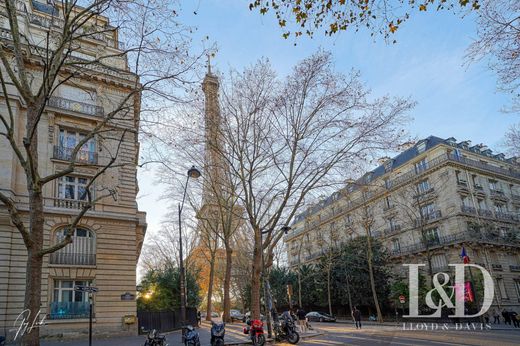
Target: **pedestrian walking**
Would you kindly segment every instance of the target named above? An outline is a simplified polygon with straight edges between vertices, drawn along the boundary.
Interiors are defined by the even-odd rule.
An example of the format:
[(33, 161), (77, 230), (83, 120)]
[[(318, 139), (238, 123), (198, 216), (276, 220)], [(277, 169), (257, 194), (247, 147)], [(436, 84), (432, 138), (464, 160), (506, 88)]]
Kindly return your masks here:
[(516, 328), (520, 328), (520, 324), (519, 317), (520, 317), (515, 311), (511, 311), (509, 314), (513, 323), (514, 327)]
[(201, 312), (199, 311), (197, 311), (197, 324), (200, 328), (201, 324)]
[(494, 319), (493, 322), (493, 324), (500, 324), (500, 315), (497, 310), (497, 309), (494, 308), (492, 311), (492, 315)]
[(488, 324), (489, 324), (490, 320), (490, 317), (488, 312), (487, 311), (484, 315), (485, 323)]
[(306, 313), (304, 309), (300, 307), (298, 309), (296, 314), (298, 318), (298, 322), (300, 329), (300, 333), (305, 333), (306, 331), (306, 322), (307, 324), (306, 317)]
[(358, 307), (354, 307), (354, 309), (352, 312), (352, 316), (354, 320), (356, 325), (356, 329), (361, 329), (361, 312), (356, 308)]
[(502, 312), (502, 315), (504, 319), (504, 323), (507, 324), (511, 325), (511, 318), (509, 313), (505, 308)]

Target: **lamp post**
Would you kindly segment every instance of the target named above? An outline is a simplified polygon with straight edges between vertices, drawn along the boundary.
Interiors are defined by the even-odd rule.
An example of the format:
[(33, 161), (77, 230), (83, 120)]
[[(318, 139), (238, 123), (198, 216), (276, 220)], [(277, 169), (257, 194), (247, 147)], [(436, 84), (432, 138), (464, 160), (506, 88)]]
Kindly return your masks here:
[[(268, 295), (267, 285), (268, 281), (265, 275), (265, 265), (263, 245), (263, 235), (269, 233), (270, 230), (261, 231), (260, 241), (261, 243), (261, 251), (262, 269), (261, 276), (263, 280), (264, 284), (264, 302), (266, 313), (268, 332), (268, 338), (272, 337), (271, 313), (271, 307), (272, 303), (269, 305), (267, 301), (272, 302), (272, 297), (271, 299), (270, 292)], [(286, 234), (292, 229), (288, 226), (284, 226), (280, 229)]]
[(187, 189), (188, 183), (190, 178), (196, 179), (201, 176), (201, 172), (193, 165), (187, 172), (187, 176), (186, 181), (184, 188), (182, 202), (178, 206), (179, 240), (179, 254), (180, 260), (179, 264), (180, 286), (180, 307), (181, 323), (183, 327), (186, 320), (186, 302), (185, 277), (183, 261), (183, 252), (182, 231), (182, 227), (181, 216), (186, 196)]

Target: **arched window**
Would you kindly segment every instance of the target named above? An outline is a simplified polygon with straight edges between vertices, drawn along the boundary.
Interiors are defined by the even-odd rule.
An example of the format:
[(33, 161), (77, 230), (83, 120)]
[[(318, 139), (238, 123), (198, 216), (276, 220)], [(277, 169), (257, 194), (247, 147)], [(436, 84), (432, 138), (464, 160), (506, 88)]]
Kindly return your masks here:
[[(72, 237), (72, 242), (61, 249), (51, 254), (50, 261), (51, 264), (75, 265), (96, 265), (96, 240), (95, 233), (85, 228), (76, 228)], [(60, 229), (55, 233), (54, 242), (55, 244), (61, 242), (66, 236), (67, 229)]]

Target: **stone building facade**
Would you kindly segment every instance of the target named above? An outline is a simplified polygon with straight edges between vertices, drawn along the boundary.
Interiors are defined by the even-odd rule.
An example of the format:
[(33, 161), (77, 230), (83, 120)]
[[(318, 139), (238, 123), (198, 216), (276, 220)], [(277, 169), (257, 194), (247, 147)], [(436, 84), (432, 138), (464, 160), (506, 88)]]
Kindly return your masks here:
[[(127, 292), (136, 293), (136, 267), (146, 229), (146, 214), (138, 210), (136, 199), (138, 189), (136, 177), (139, 145), (137, 136), (140, 112), (140, 97), (136, 92), (127, 103), (125, 111), (107, 126), (104, 135), (97, 135), (83, 146), (76, 157), (79, 164), (72, 173), (44, 186), (45, 247), (58, 242), (64, 235), (64, 225), (70, 224), (84, 204), (84, 190), (87, 183), (118, 151), (116, 165), (96, 179), (92, 189), (94, 196), (109, 189), (115, 192), (113, 196), (102, 199), (82, 218), (73, 235), (73, 242), (57, 252), (44, 257), (41, 294), (42, 298), (41, 314), (46, 316), (46, 324), (41, 327), (40, 335), (64, 335), (88, 332), (88, 294), (74, 291), (75, 285), (89, 285), (98, 287), (99, 291), (93, 297), (94, 333), (137, 333), (136, 300), (123, 300), (121, 296)], [(104, 64), (96, 63), (90, 64), (57, 88), (49, 100), (39, 125), (39, 164), (42, 177), (63, 170), (71, 159), (72, 148), (108, 114), (118, 108), (124, 99), (135, 90), (137, 76), (129, 71), (127, 60), (117, 39), (117, 30), (111, 28), (107, 18), (96, 16), (96, 24), (105, 28), (104, 32), (81, 40), (81, 48), (72, 53), (71, 59), (93, 60), (105, 55), (111, 56), (103, 60)], [(14, 321), (23, 309), (27, 253), (19, 232), (11, 222), (5, 207), (0, 204), (0, 335), (8, 335)], [(59, 28), (62, 21), (48, 1), (16, 1), (20, 30), (37, 44), (50, 28)], [(0, 139), (0, 190), (14, 200), (18, 209), (24, 212), (23, 217), (28, 218), (28, 199), (24, 173), (8, 143)], [(22, 142), (26, 108), (13, 88), (9, 95), (15, 118), (18, 140)], [(0, 21), (0, 34), (2, 41), (12, 40), (8, 22), (3, 17)], [(0, 106), (2, 112), (6, 111), (5, 98), (1, 95)]]
[(396, 276), (407, 281), (407, 273), (402, 263), (425, 263), (424, 273), (428, 278), (430, 263), (433, 274), (440, 271), (449, 272), (449, 263), (462, 263), (460, 256), (463, 245), (472, 263), (482, 265), (490, 272), (495, 281), (494, 307), (520, 309), (520, 166), (516, 158), (507, 158), (502, 154), (495, 154), (483, 144), (473, 145), (468, 141), (457, 142), (454, 138), (443, 139), (431, 136), (412, 145), (395, 157), (381, 159), (381, 165), (356, 181), (349, 181), (344, 188), (309, 208), (297, 217), (292, 227), (293, 231), (285, 237), (288, 254), (289, 265), (294, 268), (301, 263), (311, 263), (323, 256), (330, 247), (337, 247), (347, 240), (367, 233), (362, 221), (369, 219), (371, 224), (369, 231), (372, 236), (381, 240), (388, 250)]

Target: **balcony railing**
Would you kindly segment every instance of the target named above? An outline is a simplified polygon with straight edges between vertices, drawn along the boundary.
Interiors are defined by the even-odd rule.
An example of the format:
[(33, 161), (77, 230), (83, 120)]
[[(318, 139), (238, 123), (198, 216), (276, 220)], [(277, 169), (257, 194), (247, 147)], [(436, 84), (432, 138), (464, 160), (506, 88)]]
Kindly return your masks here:
[(51, 107), (72, 111), (89, 115), (96, 116), (104, 116), (104, 108), (100, 106), (89, 104), (90, 103), (81, 102), (64, 98), (55, 96), (49, 97), (48, 106)]
[[(444, 153), (428, 161), (428, 167), (427, 171), (417, 172), (414, 168), (390, 180), (389, 179), (387, 184), (393, 188), (398, 188), (400, 185), (409, 183), (413, 181), (418, 177), (423, 175), (426, 172), (441, 166), (447, 163), (454, 163), (466, 165), (475, 168), (515, 178), (520, 180), (520, 170), (497, 167), (486, 163), (458, 156), (452, 153)], [(336, 213), (338, 214), (347, 213), (369, 201), (364, 197), (360, 197), (352, 200), (348, 200), (348, 205), (343, 211)], [(299, 215), (295, 220), (299, 221), (300, 220), (308, 215), (310, 215), (315, 211), (309, 210)], [(483, 191), (483, 187), (479, 184), (475, 182), (474, 187), (476, 191), (481, 192)], [(379, 196), (376, 192), (373, 197), (377, 198)], [(483, 212), (486, 213), (485, 209)]]
[(491, 189), (490, 190), (491, 197), (495, 198), (499, 198), (502, 199), (506, 198), (504, 191), (501, 190)]
[(50, 308), (49, 319), (68, 319), (89, 318), (89, 302), (50, 302)]
[(69, 265), (96, 265), (96, 254), (76, 253), (65, 253), (55, 252), (50, 255), (50, 264)]
[[(58, 208), (73, 209), (80, 210), (78, 209), (82, 209), (89, 203), (86, 201), (69, 199), (61, 198), (54, 198), (53, 201), (53, 206)], [(91, 210), (93, 209), (95, 208), (91, 208)]]
[(476, 208), (468, 206), (462, 205), (461, 206), (461, 210), (463, 213), (472, 214), (477, 214), (477, 212)]
[[(91, 151), (79, 150), (76, 154), (75, 158), (75, 162), (93, 164), (97, 164), (98, 160), (98, 155), (96, 151)], [(53, 154), (53, 158), (61, 160), (70, 161), (74, 160), (73, 156), (74, 148), (70, 148), (61, 146), (54, 146)]]
[(402, 246), (398, 251), (390, 251), (393, 256), (403, 255), (425, 251), (427, 247), (431, 249), (440, 246), (463, 242), (478, 242), (514, 246), (520, 246), (520, 239), (513, 237), (503, 237), (495, 234), (487, 233), (476, 233), (465, 231), (443, 236), (429, 240), (426, 245), (423, 241), (406, 246)]
[(392, 235), (400, 231), (401, 229), (401, 225), (397, 224), (396, 225), (392, 225), (392, 226), (386, 229), (385, 228), (384, 234), (388, 236), (391, 235)]
[(420, 227), (420, 226), (425, 224), (436, 220), (441, 218), (442, 216), (442, 214), (440, 210), (435, 210), (431, 212), (426, 214), (421, 218), (416, 219), (416, 227)]
[(496, 271), (502, 271), (503, 269), (502, 265), (498, 264), (492, 264), (492, 269)]

